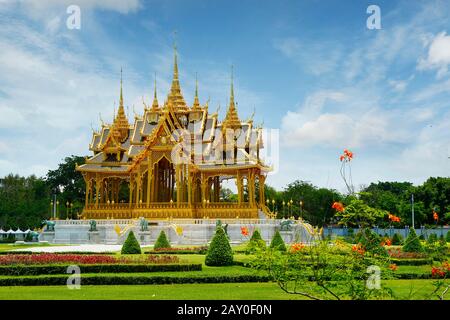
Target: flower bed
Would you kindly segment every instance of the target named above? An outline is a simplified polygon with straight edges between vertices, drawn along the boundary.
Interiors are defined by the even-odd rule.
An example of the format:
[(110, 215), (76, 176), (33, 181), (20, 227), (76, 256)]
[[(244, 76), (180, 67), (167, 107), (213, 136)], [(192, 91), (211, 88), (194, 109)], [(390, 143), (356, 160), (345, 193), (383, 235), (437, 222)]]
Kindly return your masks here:
[(203, 247), (198, 247), (178, 248), (160, 248), (150, 251), (145, 252), (143, 253), (150, 254), (206, 254), (208, 247), (206, 246), (201, 246)]
[(422, 259), (427, 258), (427, 255), (423, 253), (411, 252), (404, 252), (399, 248), (390, 248), (392, 249), (388, 249), (388, 253), (390, 256), (390, 257), (398, 259)]
[(108, 255), (93, 255), (71, 254), (66, 254), (42, 253), (40, 254), (20, 254), (0, 256), (0, 265), (13, 265), (20, 264), (18, 265), (60, 264), (75, 264), (79, 265), (88, 264), (160, 264), (177, 263), (179, 262), (179, 258), (175, 256), (159, 255), (154, 255), (134, 257), (127, 257)]
[(431, 274), (432, 278), (445, 278), (450, 277), (450, 263), (448, 262), (444, 262), (441, 266), (437, 267), (432, 267)]
[[(138, 273), (161, 272), (172, 272), (195, 271), (202, 271), (202, 264), (95, 264), (93, 265), (79, 265), (82, 274), (89, 273), (97, 273), (101, 274), (106, 273)], [(48, 275), (56, 275), (67, 274), (67, 270), (70, 264), (63, 265), (59, 264), (51, 264), (49, 265), (16, 265), (0, 266), (0, 275), (5, 276), (25, 276)]]

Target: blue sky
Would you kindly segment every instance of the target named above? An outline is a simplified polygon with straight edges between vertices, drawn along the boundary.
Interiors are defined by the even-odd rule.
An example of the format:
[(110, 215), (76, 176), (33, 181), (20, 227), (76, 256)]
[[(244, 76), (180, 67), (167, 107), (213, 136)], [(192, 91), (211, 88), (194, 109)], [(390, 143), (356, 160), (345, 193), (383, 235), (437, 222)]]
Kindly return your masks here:
[[(230, 65), (234, 65), (235, 91), (239, 114), (244, 120), (256, 109), (255, 122), (280, 131), (280, 151), (279, 170), (269, 177), (268, 183), (280, 188), (296, 179), (308, 180), (317, 185), (343, 190), (344, 185), (339, 176), (339, 156), (344, 148), (350, 148), (356, 154), (352, 167), (354, 183), (358, 186), (381, 180), (397, 180), (421, 183), (430, 176), (447, 176), (450, 171), (450, 81), (448, 69), (450, 61), (450, 4), (445, 1), (222, 1), (59, 0), (0, 0), (0, 176), (10, 173), (43, 175), (58, 164), (65, 156), (86, 154), (91, 135), (91, 125), (99, 127), (99, 112), (105, 122), (111, 121), (115, 104), (118, 100), (120, 68), (124, 68), (124, 97), (131, 116), (143, 111), (142, 96), (149, 104), (153, 88), (153, 76), (156, 71), (160, 103), (164, 100), (171, 80), (172, 48), (175, 29), (179, 54), (180, 80), (186, 100), (192, 102), (196, 73), (198, 73), (200, 99), (203, 104), (210, 96), (210, 110), (215, 110), (220, 103), (223, 116), (229, 93)], [(366, 28), (367, 8), (372, 3), (381, 8), (381, 31)], [(77, 3), (81, 10), (81, 30), (68, 30), (66, 7)]]

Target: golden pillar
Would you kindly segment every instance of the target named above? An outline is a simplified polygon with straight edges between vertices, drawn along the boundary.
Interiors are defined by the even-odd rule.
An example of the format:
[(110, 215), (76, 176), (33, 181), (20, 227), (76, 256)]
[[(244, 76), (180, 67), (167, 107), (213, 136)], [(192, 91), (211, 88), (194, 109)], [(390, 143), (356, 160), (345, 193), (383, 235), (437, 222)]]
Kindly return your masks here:
[(151, 157), (152, 156), (148, 155), (147, 162), (147, 208), (149, 207), (150, 203), (150, 193), (152, 177), (153, 176), (151, 166)]
[(96, 198), (95, 205), (97, 209), (98, 207), (99, 200), (100, 194), (100, 189), (101, 185), (100, 182), (101, 184), (100, 178), (98, 174), (96, 174)]
[(134, 183), (134, 176), (132, 173), (130, 176), (129, 193), (130, 191), (129, 196), (129, 208), (132, 208), (133, 200)]

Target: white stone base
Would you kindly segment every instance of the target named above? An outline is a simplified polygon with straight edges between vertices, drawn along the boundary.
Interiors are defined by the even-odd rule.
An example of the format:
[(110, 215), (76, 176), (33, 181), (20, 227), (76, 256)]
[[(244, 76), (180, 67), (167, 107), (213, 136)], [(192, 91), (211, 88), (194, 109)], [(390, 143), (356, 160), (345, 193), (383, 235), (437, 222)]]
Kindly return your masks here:
[[(45, 231), (40, 235), (39, 240), (55, 244), (102, 244), (121, 245), (127, 237), (130, 230), (132, 229), (138, 241), (143, 245), (153, 245), (162, 230), (164, 230), (171, 244), (177, 245), (206, 245), (211, 241), (216, 229), (216, 220), (208, 219), (188, 219), (168, 221), (151, 221), (148, 227), (148, 231), (140, 231), (139, 220), (121, 220), (117, 219), (115, 220), (97, 220), (97, 231), (89, 231), (90, 227), (88, 220), (60, 220), (56, 221), (54, 232)], [(232, 219), (228, 220), (222, 219), (222, 225), (228, 224), (227, 231), (231, 244), (237, 244), (248, 241), (255, 228), (259, 230), (263, 239), (269, 244), (272, 239), (274, 234), (280, 227), (280, 220), (272, 220), (260, 219), (246, 220)], [(295, 221), (290, 231), (280, 231), (285, 243), (300, 242), (308, 243), (314, 240), (308, 230), (313, 230), (310, 225)], [(241, 232), (241, 227), (246, 227), (249, 231), (249, 236), (243, 236)], [(182, 234), (176, 234), (177, 227), (182, 229)], [(122, 232), (119, 236), (116, 230), (118, 226)]]

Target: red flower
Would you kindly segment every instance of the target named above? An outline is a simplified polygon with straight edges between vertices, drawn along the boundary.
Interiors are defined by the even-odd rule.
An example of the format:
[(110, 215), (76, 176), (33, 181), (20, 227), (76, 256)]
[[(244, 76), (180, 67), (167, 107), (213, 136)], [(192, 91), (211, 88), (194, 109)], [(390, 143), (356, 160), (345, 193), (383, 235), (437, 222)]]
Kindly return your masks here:
[(290, 248), (290, 251), (294, 253), (295, 253), (302, 250), (305, 246), (303, 243), (293, 243)]
[(353, 245), (352, 247), (352, 251), (357, 253), (361, 255), (364, 255), (365, 251), (364, 247), (360, 244), (356, 244), (358, 245)]
[(390, 221), (395, 222), (399, 222), (402, 220), (397, 216), (393, 215), (389, 213), (388, 212), (388, 217)]
[(391, 264), (389, 267), (390, 270), (395, 271), (399, 268), (398, 267), (396, 264)]
[(439, 217), (437, 213), (437, 211), (436, 213), (433, 209), (433, 219), (436, 221), (438, 221)]
[(249, 231), (247, 227), (243, 226), (242, 228), (241, 226), (241, 233), (243, 236), (247, 236), (249, 235)]
[(433, 278), (443, 278), (445, 276), (446, 272), (437, 267), (432, 267), (431, 273)]
[(346, 160), (347, 161), (351, 161), (353, 158), (353, 152), (349, 151), (348, 149), (344, 149), (344, 150), (343, 154), (340, 157), (340, 161), (342, 161)]
[(345, 210), (344, 205), (340, 202), (335, 202), (332, 204), (332, 208), (339, 212), (343, 212)]

